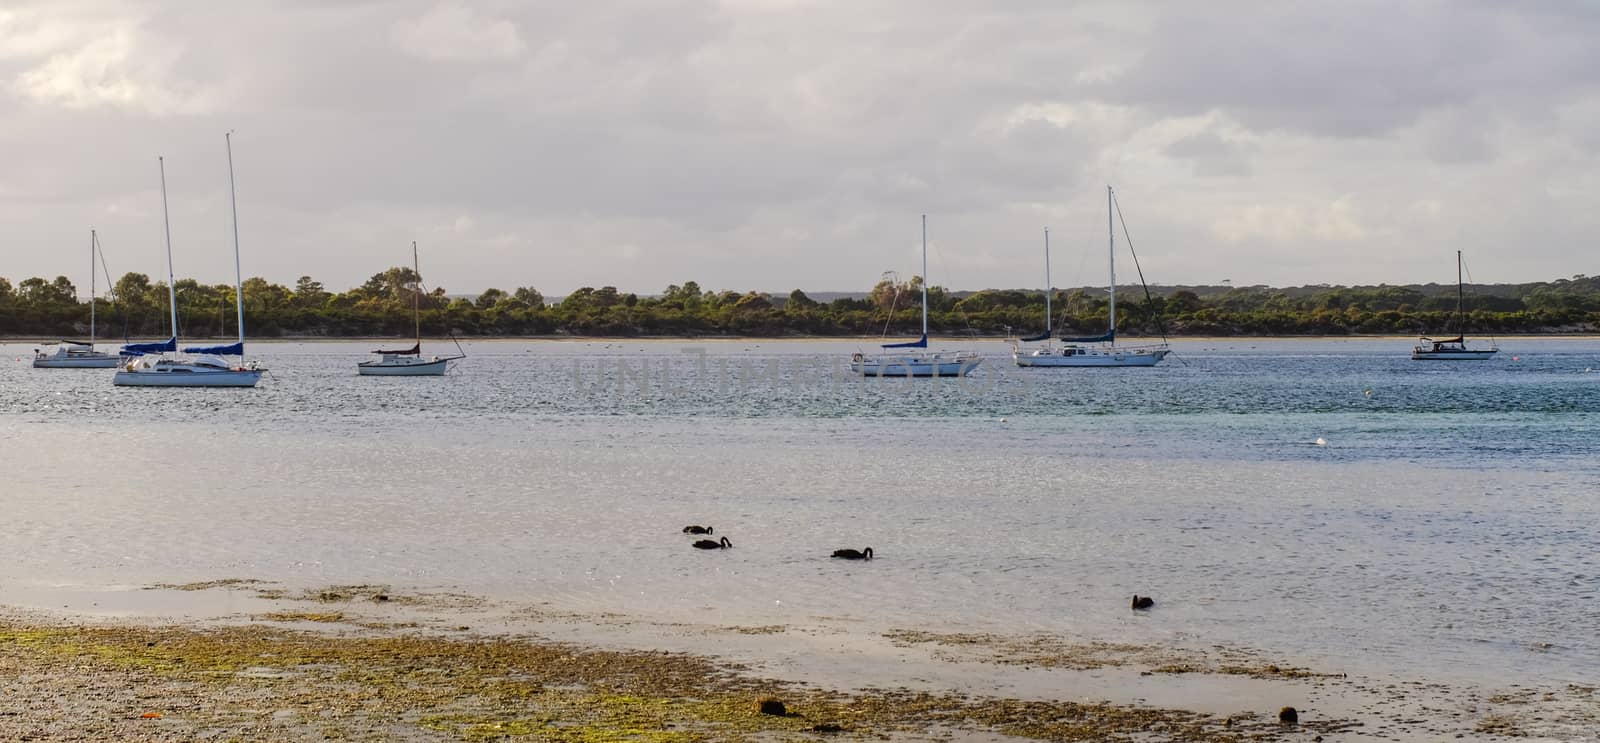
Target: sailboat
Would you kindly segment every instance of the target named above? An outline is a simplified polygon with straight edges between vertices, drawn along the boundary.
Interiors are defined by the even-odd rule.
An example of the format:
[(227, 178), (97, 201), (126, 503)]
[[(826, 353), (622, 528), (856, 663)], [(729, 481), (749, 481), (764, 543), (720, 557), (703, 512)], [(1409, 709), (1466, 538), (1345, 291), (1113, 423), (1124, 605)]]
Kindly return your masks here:
[[(231, 151), (231, 133), (226, 135), (233, 220), (234, 249), (236, 262), (236, 307), (238, 331), (238, 341), (229, 345), (185, 348), (183, 352), (197, 355), (187, 360), (165, 356), (177, 350), (178, 325), (164, 167), (164, 159), (160, 159), (163, 209), (169, 277), (168, 282), (172, 337), (162, 342), (125, 345), (120, 352), (128, 361), (114, 376), (114, 384), (120, 386), (187, 387), (254, 387), (265, 371), (254, 364), (244, 364), (244, 330), (242, 306), (242, 274), (239, 258), (237, 207)], [(225, 356), (239, 356), (238, 365), (227, 363)]]
[(371, 352), (380, 356), (377, 360), (362, 362), (357, 365), (359, 374), (367, 376), (442, 376), (454, 362), (466, 357), (457, 343), (458, 354), (454, 356), (421, 358), (420, 310), (421, 280), (416, 242), (413, 242), (414, 271), (417, 278), (418, 285), (413, 293), (413, 310), (416, 343), (410, 348), (398, 350), (376, 350)]
[(1137, 346), (1117, 346), (1116, 341), (1116, 296), (1114, 204), (1112, 187), (1107, 186), (1108, 216), (1109, 319), (1107, 332), (1101, 335), (1086, 337), (1058, 337), (1065, 345), (1057, 348), (1048, 343), (1053, 334), (1050, 306), (1048, 235), (1046, 231), (1046, 325), (1043, 334), (1020, 339), (1025, 342), (1046, 341), (1046, 346), (1025, 350), (1019, 346), (1013, 346), (1013, 358), (1018, 367), (1147, 367), (1157, 365), (1171, 350), (1166, 343)]
[[(864, 376), (897, 377), (962, 377), (981, 363), (982, 357), (972, 351), (928, 351), (928, 327), (926, 225), (926, 215), (922, 215), (922, 335), (917, 341), (881, 345), (884, 352), (876, 354), (854, 353), (851, 363), (851, 371)], [(924, 349), (919, 351), (899, 351), (890, 349)]]
[[(1490, 348), (1471, 348), (1467, 345), (1463, 333), (1453, 338), (1438, 340), (1422, 336), (1410, 355), (1413, 360), (1486, 360), (1498, 353), (1498, 348), (1491, 344)], [(1464, 314), (1463, 310), (1464, 290), (1462, 280), (1462, 258), (1461, 251), (1457, 251), (1458, 283), (1458, 300), (1454, 318), (1458, 328), (1464, 328)]]
[(96, 230), (91, 229), (91, 285), (89, 339), (87, 343), (65, 340), (58, 341), (54, 354), (36, 350), (32, 364), (33, 368), (115, 368), (119, 362), (119, 356), (99, 351), (95, 348), (96, 314), (96, 272), (99, 247)]

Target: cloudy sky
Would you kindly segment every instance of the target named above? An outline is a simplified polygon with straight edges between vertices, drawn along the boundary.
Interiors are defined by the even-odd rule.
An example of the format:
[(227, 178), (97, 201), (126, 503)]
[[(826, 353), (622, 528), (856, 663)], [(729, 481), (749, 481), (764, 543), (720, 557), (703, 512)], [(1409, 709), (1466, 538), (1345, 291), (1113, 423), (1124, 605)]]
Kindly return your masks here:
[(700, 0), (545, 2), (402, 0), (157, 1), (9, 0), (0, 5), (0, 277), (66, 274), (85, 285), (87, 229), (99, 228), (112, 272), (164, 273), (156, 155), (166, 156), (177, 273), (216, 283), (232, 281), (223, 132), (233, 129), (245, 273), (287, 283), (307, 273), (340, 290), (407, 259), (415, 238), (429, 283), (456, 292), (529, 284), (556, 295), (587, 284), (648, 293), (690, 279), (713, 288), (851, 290), (868, 288), (883, 270), (917, 271), (918, 214), (930, 214), (932, 282), (962, 289), (1042, 285), (1040, 230), (1051, 227), (1056, 285), (1095, 283), (1104, 275), (1104, 185), (1115, 184), (1148, 278), (1163, 283), (1449, 282), (1458, 248), (1478, 281), (1528, 281), (1600, 271), (1600, 5), (1589, 2), (1207, 2), (1203, 3)]

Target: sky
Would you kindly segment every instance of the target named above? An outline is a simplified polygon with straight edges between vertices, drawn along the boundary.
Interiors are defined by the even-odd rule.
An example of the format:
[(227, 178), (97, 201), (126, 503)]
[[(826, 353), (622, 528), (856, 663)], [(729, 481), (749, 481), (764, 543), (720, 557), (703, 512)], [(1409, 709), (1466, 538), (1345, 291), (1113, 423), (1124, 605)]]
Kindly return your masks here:
[[(930, 282), (956, 289), (1044, 286), (1042, 232), (1050, 228), (1054, 286), (1105, 282), (1106, 185), (1114, 186), (1147, 279), (1158, 284), (1450, 283), (1458, 248), (1478, 282), (1524, 282), (1600, 272), (1600, 3), (1490, 0), (1188, 3), (902, 0), (587, 0), (580, 2), (321, 0), (252, 1), (8, 0), (0, 4), (0, 277), (67, 276), (86, 286), (88, 230), (98, 229), (111, 273), (165, 274), (158, 156), (165, 157), (175, 273), (218, 284), (234, 280), (224, 132), (233, 131), (243, 272), (287, 284), (306, 274), (339, 291), (408, 259), (417, 240), (426, 282), (454, 293), (532, 285), (553, 296), (587, 285), (651, 294), (692, 279), (708, 289), (862, 291), (887, 270), (919, 274), (920, 215), (928, 214)], [(1122, 251), (1118, 278), (1133, 277)]]

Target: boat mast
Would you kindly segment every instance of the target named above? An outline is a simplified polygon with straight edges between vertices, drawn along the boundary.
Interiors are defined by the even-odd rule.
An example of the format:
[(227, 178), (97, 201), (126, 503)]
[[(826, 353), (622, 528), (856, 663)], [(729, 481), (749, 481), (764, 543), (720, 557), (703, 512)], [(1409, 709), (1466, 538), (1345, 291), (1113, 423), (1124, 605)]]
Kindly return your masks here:
[(243, 358), (244, 329), (242, 307), (242, 272), (240, 262), (236, 193), (233, 163), (231, 152), (231, 131), (225, 133), (229, 171), (230, 189), (230, 198), (232, 210), (233, 234), (236, 264), (236, 306), (238, 337), (241, 362)]
[(1460, 250), (1457, 251), (1458, 265), (1458, 300), (1457, 313), (1458, 331), (1464, 331), (1463, 308), (1462, 262), (1462, 255)]
[(1046, 333), (1052, 332), (1052, 320), (1053, 316), (1051, 308), (1051, 296), (1053, 293), (1050, 276), (1050, 264), (1049, 233), (1048, 226), (1044, 230), (1044, 240), (1045, 262), (1046, 284), (1045, 302), (1046, 308), (1046, 325), (1045, 329)]
[(922, 336), (925, 342), (928, 334), (928, 304), (927, 300), (928, 290), (926, 246), (926, 214), (922, 214), (922, 277)]
[(422, 285), (420, 277), (420, 266), (418, 258), (416, 241), (413, 241), (414, 267), (416, 286), (413, 293), (414, 303), (414, 320), (416, 339), (416, 345), (420, 356), (420, 294), (422, 289)]
[(1114, 242), (1113, 209), (1113, 196), (1112, 187), (1108, 185), (1107, 189), (1108, 199), (1108, 256), (1109, 278), (1109, 329), (1111, 337), (1111, 346), (1115, 345), (1116, 310), (1115, 297), (1115, 288), (1116, 284), (1114, 260), (1115, 253)]
[(95, 339), (95, 295), (96, 291), (95, 258), (96, 232), (91, 228), (91, 322), (90, 335), (91, 341), (90, 345), (91, 351), (94, 349)]
[(169, 274), (169, 301), (172, 336), (174, 340), (174, 346), (178, 333), (178, 327), (176, 305), (175, 282), (173, 274), (170, 231), (170, 222), (168, 212), (167, 195), (164, 172), (164, 157), (158, 157), (158, 163), (161, 173), (161, 183), (163, 207), (163, 216)]

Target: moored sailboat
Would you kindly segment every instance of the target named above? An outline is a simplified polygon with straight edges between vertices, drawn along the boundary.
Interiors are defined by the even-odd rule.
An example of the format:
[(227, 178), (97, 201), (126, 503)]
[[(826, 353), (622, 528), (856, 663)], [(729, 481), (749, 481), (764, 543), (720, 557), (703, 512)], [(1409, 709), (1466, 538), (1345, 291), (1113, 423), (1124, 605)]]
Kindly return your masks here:
[[(1487, 348), (1470, 348), (1462, 331), (1454, 338), (1438, 339), (1422, 336), (1410, 355), (1413, 360), (1486, 360), (1492, 357), (1498, 352), (1498, 348), (1492, 344)], [(1462, 258), (1461, 251), (1457, 251), (1458, 282), (1458, 300), (1454, 318), (1458, 330), (1464, 331), (1464, 288), (1462, 278)]]
[[(895, 377), (957, 377), (966, 375), (981, 363), (982, 357), (972, 351), (928, 351), (928, 301), (926, 215), (922, 215), (922, 277), (921, 310), (922, 330), (920, 338), (915, 341), (880, 345), (882, 352), (874, 354), (855, 353), (851, 362), (851, 371), (864, 376)], [(922, 349), (901, 351), (897, 349)]]
[(89, 337), (88, 342), (62, 340), (58, 342), (54, 354), (36, 350), (32, 363), (33, 368), (114, 368), (118, 365), (119, 356), (96, 350), (96, 287), (99, 246), (96, 230), (91, 229), (91, 260), (90, 271), (91, 283)]
[[(178, 330), (175, 285), (172, 263), (171, 242), (163, 158), (161, 162), (163, 211), (169, 274), (168, 282), (172, 337), (164, 342), (125, 345), (120, 352), (129, 360), (116, 373), (113, 381), (116, 386), (167, 387), (254, 387), (265, 371), (254, 364), (246, 365), (244, 358), (244, 330), (242, 304), (242, 273), (240, 268), (236, 198), (234, 192), (230, 134), (226, 136), (233, 215), (234, 249), (236, 261), (236, 304), (238, 340), (229, 345), (185, 348), (183, 352), (197, 355), (186, 359), (165, 356), (177, 351)], [(238, 356), (239, 364), (229, 364), (226, 356)]]
[(417, 245), (413, 242), (414, 269), (417, 285), (412, 292), (415, 336), (415, 343), (411, 348), (396, 350), (376, 350), (371, 352), (380, 356), (377, 360), (362, 362), (357, 365), (359, 375), (370, 376), (442, 376), (458, 360), (466, 357), (457, 343), (458, 354), (454, 356), (423, 358), (421, 354), (420, 312), (421, 281)]
[(1018, 367), (1145, 367), (1157, 365), (1171, 350), (1167, 343), (1132, 346), (1117, 346), (1116, 341), (1116, 296), (1114, 203), (1112, 187), (1107, 186), (1108, 226), (1109, 318), (1107, 332), (1097, 336), (1056, 338), (1066, 345), (1056, 348), (1048, 342), (1053, 336), (1053, 327), (1049, 307), (1049, 283), (1048, 232), (1046, 232), (1046, 327), (1041, 335), (1020, 339), (1024, 342), (1046, 341), (1046, 345), (1028, 350), (1014, 345), (1013, 358)]

